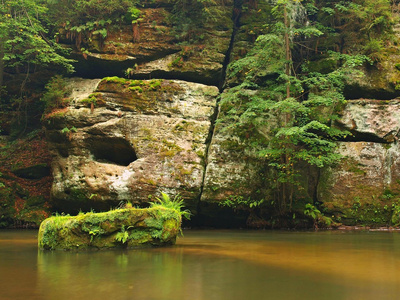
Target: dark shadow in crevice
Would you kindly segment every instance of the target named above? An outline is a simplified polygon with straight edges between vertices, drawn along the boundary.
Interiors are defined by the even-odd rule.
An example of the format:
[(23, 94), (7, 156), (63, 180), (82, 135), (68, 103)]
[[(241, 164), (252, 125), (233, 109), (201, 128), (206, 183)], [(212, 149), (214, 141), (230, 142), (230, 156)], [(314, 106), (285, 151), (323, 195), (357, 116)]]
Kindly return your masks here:
[(356, 84), (352, 84), (354, 85), (349, 85), (345, 86), (343, 93), (346, 99), (351, 100), (364, 98), (369, 99), (390, 100), (396, 98), (400, 96), (400, 91), (397, 90), (393, 88), (392, 90), (388, 89), (381, 89), (377, 88), (375, 89), (366, 87), (362, 87)]
[(127, 166), (134, 161), (137, 160), (136, 152), (130, 143), (126, 140), (122, 138), (108, 137), (91, 137), (85, 140), (87, 150), (88, 148), (96, 161), (115, 164), (123, 166)]

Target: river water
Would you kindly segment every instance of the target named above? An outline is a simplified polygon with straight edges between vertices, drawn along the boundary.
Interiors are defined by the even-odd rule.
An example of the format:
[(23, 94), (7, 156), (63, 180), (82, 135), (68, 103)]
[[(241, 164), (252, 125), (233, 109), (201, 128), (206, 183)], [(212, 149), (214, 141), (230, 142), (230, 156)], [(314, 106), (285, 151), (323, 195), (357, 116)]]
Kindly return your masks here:
[(400, 232), (351, 232), (331, 231), (309, 232), (258, 231), (184, 231), (184, 237), (179, 238), (176, 245), (168, 248), (153, 248), (137, 250), (115, 250), (84, 252), (45, 252), (37, 250), (37, 231), (20, 231), (8, 230), (0, 232), (0, 299), (49, 300), (101, 299), (164, 300), (206, 300), (305, 299), (400, 299)]

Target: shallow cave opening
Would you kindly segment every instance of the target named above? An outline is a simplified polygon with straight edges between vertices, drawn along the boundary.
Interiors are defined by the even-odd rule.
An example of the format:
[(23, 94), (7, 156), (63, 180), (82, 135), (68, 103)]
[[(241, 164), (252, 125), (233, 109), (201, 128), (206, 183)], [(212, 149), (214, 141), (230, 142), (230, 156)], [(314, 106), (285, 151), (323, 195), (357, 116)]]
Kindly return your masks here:
[(127, 166), (134, 161), (137, 160), (136, 152), (130, 143), (126, 140), (122, 138), (101, 137), (95, 138), (90, 138), (86, 140), (86, 146), (94, 157), (96, 161), (116, 164), (118, 165)]

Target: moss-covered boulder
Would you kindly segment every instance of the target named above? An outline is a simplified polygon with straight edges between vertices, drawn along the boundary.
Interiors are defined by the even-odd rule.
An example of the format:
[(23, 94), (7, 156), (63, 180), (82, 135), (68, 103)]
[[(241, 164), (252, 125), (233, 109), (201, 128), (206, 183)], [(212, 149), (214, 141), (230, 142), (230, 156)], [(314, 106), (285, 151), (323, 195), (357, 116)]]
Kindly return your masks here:
[(147, 246), (161, 246), (175, 244), (177, 235), (180, 231), (181, 221), (181, 215), (177, 210), (160, 207), (141, 209), (132, 208), (118, 209), (107, 212), (80, 214), (76, 216), (57, 216), (51, 217), (43, 221), (40, 227), (38, 237), (38, 245), (40, 249), (47, 250), (76, 250), (97, 249), (120, 248), (131, 248)]

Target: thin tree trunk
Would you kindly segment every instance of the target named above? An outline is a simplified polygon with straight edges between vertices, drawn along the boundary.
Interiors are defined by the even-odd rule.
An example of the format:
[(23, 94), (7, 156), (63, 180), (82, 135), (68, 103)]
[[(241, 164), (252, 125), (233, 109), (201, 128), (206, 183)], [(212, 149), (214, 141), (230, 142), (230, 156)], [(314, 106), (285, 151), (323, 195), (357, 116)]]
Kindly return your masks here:
[[(287, 7), (286, 3), (283, 7), (284, 11), (284, 20), (285, 32), (284, 34), (285, 46), (286, 62), (285, 73), (287, 77), (286, 90), (286, 98), (290, 98), (291, 94), (290, 93), (290, 79), (289, 79), (291, 67), (291, 54), (290, 47), (289, 30), (290, 26), (287, 11)], [(282, 185), (282, 203), (287, 210), (287, 205), (290, 200), (290, 207), (292, 202), (291, 197), (292, 192), (290, 192), (290, 187), (288, 182), (284, 182)], [(285, 113), (284, 120), (284, 127), (287, 127), (291, 117), (290, 113)], [(286, 167), (288, 166), (288, 157), (285, 151), (281, 160), (283, 165)], [(284, 172), (288, 172), (287, 168), (285, 168)], [(285, 143), (283, 147), (286, 147)]]
[(289, 78), (290, 74), (290, 67), (291, 53), (290, 48), (289, 29), (290, 26), (287, 13), (287, 6), (285, 3), (284, 8), (284, 18), (285, 32), (284, 36), (285, 42), (286, 62), (286, 68), (285, 72), (288, 77), (287, 81), (286, 90), (286, 97), (290, 99), (290, 82)]
[(4, 42), (2, 39), (0, 42), (0, 92), (3, 85), (4, 79), (4, 46)]

